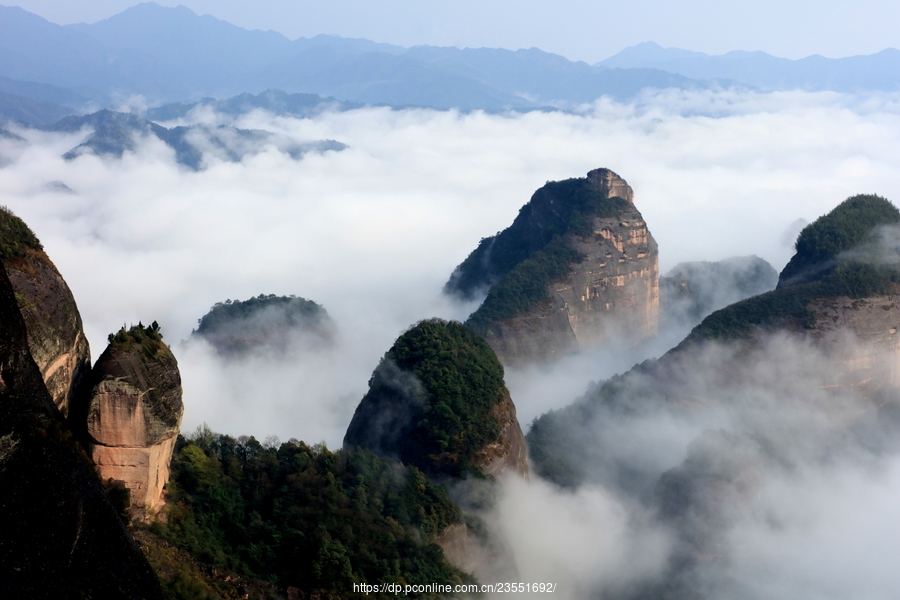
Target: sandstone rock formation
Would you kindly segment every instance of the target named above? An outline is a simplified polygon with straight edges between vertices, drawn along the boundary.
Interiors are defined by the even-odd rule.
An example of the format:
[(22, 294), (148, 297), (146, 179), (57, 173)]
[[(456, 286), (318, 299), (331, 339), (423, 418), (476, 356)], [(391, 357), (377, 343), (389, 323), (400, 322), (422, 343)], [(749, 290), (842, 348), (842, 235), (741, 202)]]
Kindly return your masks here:
[(659, 280), (657, 246), (633, 200), (633, 191), (623, 179), (608, 169), (596, 169), (583, 178), (549, 183), (537, 191), (509, 228), (483, 242), (457, 269), (444, 290), (459, 297), (474, 297), (479, 289), (488, 289), (486, 300), (466, 323), (484, 336), (505, 365), (520, 365), (556, 358), (566, 353), (611, 339), (633, 344), (655, 334), (658, 326)]
[(132, 515), (142, 519), (147, 511), (158, 509), (163, 502), (162, 491), (169, 478), (169, 465), (183, 414), (181, 379), (175, 358), (159, 334), (156, 323), (147, 328), (139, 325), (110, 336), (110, 344), (98, 360), (92, 372), (92, 389), (86, 412), (87, 430), (91, 443), (91, 453), (103, 482), (123, 482), (130, 493)]
[(429, 475), (440, 479), (460, 477), (472, 472), (496, 476), (509, 472), (527, 476), (528, 468), (524, 438), (516, 416), (515, 407), (503, 382), (503, 370), (489, 346), (475, 334), (460, 324), (433, 319), (421, 322), (400, 336), (373, 374), (369, 391), (357, 407), (344, 439), (344, 447), (360, 447), (395, 458), (419, 468)]
[(0, 253), (26, 326), (28, 344), (32, 355), (40, 370), (54, 403), (65, 417), (75, 396), (81, 392), (90, 368), (90, 349), (82, 327), (81, 317), (70, 289), (33, 234), (21, 220), (7, 211), (0, 211), (0, 228), (6, 241)]
[[(751, 527), (772, 528), (764, 491), (775, 482), (794, 481), (833, 464), (876, 464), (886, 456), (895, 461), (900, 430), (900, 402), (897, 395), (900, 369), (900, 256), (896, 243), (900, 211), (884, 198), (868, 195), (851, 197), (801, 232), (794, 257), (781, 273), (777, 289), (736, 303), (709, 315), (676, 349), (598, 385), (570, 407), (543, 415), (533, 423), (528, 440), (535, 471), (563, 485), (576, 486), (586, 482), (605, 484), (638, 498), (649, 498), (676, 541), (666, 569), (633, 597), (691, 598), (702, 597), (751, 597), (731, 575), (740, 569), (735, 529)], [(699, 424), (680, 464), (652, 467), (621, 452), (624, 431), (645, 431), (633, 423), (643, 419), (644, 426), (659, 432), (658, 423), (670, 420)], [(798, 524), (790, 519), (775, 526), (782, 531)], [(724, 411), (732, 416), (719, 420)]]
[(0, 595), (6, 598), (100, 598), (163, 599), (163, 592), (147, 561), (128, 533), (97, 479), (93, 466), (75, 441), (73, 434), (53, 403), (37, 366), (30, 354), (25, 327), (14, 292), (4, 268), (0, 266), (0, 453)]
[(527, 450), (522, 430), (516, 416), (516, 409), (508, 391), (504, 390), (503, 398), (492, 407), (489, 413), (491, 419), (495, 419), (499, 427), (499, 434), (477, 451), (475, 458), (474, 465), (486, 475), (498, 477), (506, 473), (515, 473), (523, 477), (528, 478), (528, 471)]

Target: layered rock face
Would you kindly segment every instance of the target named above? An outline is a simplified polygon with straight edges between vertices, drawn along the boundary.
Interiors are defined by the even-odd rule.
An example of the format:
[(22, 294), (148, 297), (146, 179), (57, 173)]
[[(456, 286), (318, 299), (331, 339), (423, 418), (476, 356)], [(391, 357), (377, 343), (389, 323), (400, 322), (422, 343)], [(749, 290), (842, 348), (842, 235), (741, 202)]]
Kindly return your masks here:
[(66, 416), (76, 395), (80, 393), (90, 370), (90, 351), (88, 342), (83, 332), (82, 321), (70, 289), (47, 255), (41, 250), (29, 248), (18, 255), (4, 261), (21, 312), (25, 322), (29, 347), (56, 406)]
[(512, 366), (544, 361), (609, 340), (633, 344), (655, 334), (658, 326), (659, 292), (658, 248), (633, 200), (633, 190), (621, 177), (607, 169), (596, 169), (583, 178), (550, 183), (538, 190), (510, 227), (493, 238), (486, 239), (456, 271), (444, 291), (460, 296), (471, 296), (479, 284), (490, 289), (484, 303), (469, 319), (466, 324), (483, 334), (504, 365)]
[(122, 482), (129, 491), (132, 514), (139, 518), (161, 506), (163, 488), (169, 477), (169, 466), (183, 412), (181, 379), (175, 358), (162, 340), (154, 326), (147, 328), (138, 325), (127, 332), (123, 329), (112, 338), (109, 346), (97, 361), (92, 373), (93, 385), (87, 410), (87, 431), (91, 441), (91, 453), (103, 482)]
[(566, 236), (567, 243), (583, 257), (562, 280), (552, 283), (548, 290), (550, 299), (510, 318), (496, 321), (490, 328), (487, 340), (505, 365), (518, 366), (557, 357), (576, 350), (588, 348), (609, 339), (635, 344), (657, 333), (659, 302), (659, 278), (657, 246), (639, 212), (635, 210), (622, 212), (616, 218), (593, 218), (594, 237), (585, 239), (575, 235)]
[(522, 431), (516, 415), (516, 409), (508, 391), (505, 391), (502, 400), (494, 405), (489, 413), (491, 418), (495, 419), (499, 427), (499, 433), (495, 439), (489, 442), (478, 451), (474, 463), (477, 468), (487, 475), (498, 477), (505, 473), (517, 473), (520, 477), (528, 478), (528, 472), (527, 449)]

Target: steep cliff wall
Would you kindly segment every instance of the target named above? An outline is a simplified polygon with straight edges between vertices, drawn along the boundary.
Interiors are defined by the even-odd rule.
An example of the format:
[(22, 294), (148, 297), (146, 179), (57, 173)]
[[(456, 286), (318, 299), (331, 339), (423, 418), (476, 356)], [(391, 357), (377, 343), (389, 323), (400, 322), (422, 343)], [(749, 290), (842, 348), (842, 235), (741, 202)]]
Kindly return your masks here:
[(810, 313), (809, 333), (815, 337), (819, 346), (830, 350), (842, 368), (834, 373), (835, 385), (850, 387), (869, 397), (900, 386), (900, 294), (863, 298), (852, 298), (844, 296), (812, 300), (807, 306)]
[(485, 241), (457, 268), (444, 290), (451, 295), (470, 298), (480, 289), (488, 289), (486, 300), (466, 323), (484, 336), (505, 365), (519, 365), (546, 360), (614, 338), (619, 342), (636, 343), (656, 333), (658, 324), (659, 282), (657, 246), (633, 200), (633, 191), (623, 179), (606, 168), (589, 172), (586, 178), (549, 183), (537, 191), (508, 229)]
[(0, 210), (0, 257), (6, 269), (25, 323), (29, 348), (56, 406), (64, 415), (68, 414), (70, 404), (75, 396), (83, 391), (82, 386), (90, 369), (90, 349), (83, 332), (81, 317), (70, 289), (29, 228), (19, 218), (5, 210)]
[(64, 280), (46, 254), (42, 251), (29, 249), (23, 255), (9, 259), (5, 263), (25, 322), (29, 347), (55, 404), (64, 415), (68, 415), (70, 405), (76, 395), (81, 392), (90, 368), (90, 351), (88, 342), (83, 332), (81, 318), (71, 292)]
[(132, 514), (140, 519), (146, 510), (156, 510), (162, 503), (162, 490), (169, 477), (169, 465), (183, 414), (181, 379), (175, 358), (163, 342), (155, 324), (147, 329), (139, 325), (127, 331), (123, 329), (111, 338), (110, 344), (98, 360), (92, 372), (92, 390), (86, 412), (87, 430), (91, 440), (91, 451), (102, 481), (122, 481), (130, 493)]
[(658, 250), (638, 210), (623, 210), (616, 218), (592, 218), (593, 235), (589, 238), (568, 234), (564, 241), (580, 255), (580, 260), (572, 265), (568, 274), (547, 286), (548, 299), (534, 305), (512, 317), (493, 321), (484, 335), (504, 365), (515, 366), (551, 359), (582, 348), (588, 348), (609, 339), (636, 343), (655, 334), (658, 326), (659, 291)]
[[(900, 252), (896, 243), (900, 211), (884, 198), (868, 195), (851, 197), (801, 232), (794, 257), (782, 273), (776, 289), (731, 305), (708, 316), (685, 341), (658, 360), (646, 362), (595, 387), (569, 407), (543, 415), (533, 423), (528, 440), (535, 471), (566, 486), (598, 481), (650, 500), (676, 541), (668, 570), (635, 597), (734, 597), (733, 562), (740, 554), (733, 533), (751, 523), (771, 529), (767, 501), (760, 502), (772, 485), (799, 479), (801, 488), (809, 483), (808, 473), (837, 464), (872, 464), (896, 451), (900, 421), (897, 389), (900, 382)], [(680, 463), (652, 468), (631, 457), (642, 454), (623, 442), (622, 431), (659, 430), (660, 418), (698, 425)], [(662, 445), (660, 455), (677, 454)]]
[(53, 403), (37, 366), (30, 355), (24, 323), (11, 285), (4, 269), (0, 269), (0, 441), (0, 598), (97, 598), (162, 599), (163, 593), (148, 563), (128, 533), (101, 486), (91, 464)]

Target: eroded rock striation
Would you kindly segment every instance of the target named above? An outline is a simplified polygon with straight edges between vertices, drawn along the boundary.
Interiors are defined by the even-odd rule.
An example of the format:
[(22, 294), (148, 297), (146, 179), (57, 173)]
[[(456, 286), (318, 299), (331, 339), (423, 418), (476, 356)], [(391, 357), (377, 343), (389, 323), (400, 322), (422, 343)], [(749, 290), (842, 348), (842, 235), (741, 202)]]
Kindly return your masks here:
[(82, 392), (90, 367), (90, 348), (83, 331), (81, 318), (70, 289), (33, 234), (26, 224), (6, 210), (0, 210), (0, 257), (7, 272), (21, 313), (25, 322), (28, 345), (32, 356), (38, 366), (55, 405), (66, 416), (75, 396)]
[(621, 177), (607, 169), (596, 169), (583, 178), (548, 183), (536, 191), (509, 228), (483, 241), (455, 271), (445, 287), (445, 293), (467, 300), (487, 291), (485, 300), (465, 323), (484, 336), (505, 366), (545, 361), (610, 339), (633, 344), (655, 334), (658, 326), (659, 282), (657, 245), (635, 204), (633, 190)]
[(90, 438), (92, 455), (102, 480), (107, 483), (122, 482), (129, 491), (132, 514), (139, 518), (161, 506), (163, 488), (169, 478), (169, 465), (183, 414), (181, 379), (176, 360), (167, 345), (162, 340), (156, 323), (147, 328), (138, 325), (110, 336), (110, 344), (98, 360), (92, 372), (92, 389), (86, 411), (87, 432)]

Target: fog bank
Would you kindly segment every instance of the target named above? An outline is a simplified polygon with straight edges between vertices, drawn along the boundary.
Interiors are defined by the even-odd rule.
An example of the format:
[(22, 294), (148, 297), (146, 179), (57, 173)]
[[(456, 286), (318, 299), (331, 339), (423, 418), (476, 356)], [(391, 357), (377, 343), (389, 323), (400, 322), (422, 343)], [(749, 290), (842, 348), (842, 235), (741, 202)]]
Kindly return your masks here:
[[(207, 422), (217, 432), (321, 441), (335, 448), (378, 360), (404, 328), (425, 317), (464, 318), (471, 308), (442, 301), (440, 287), (480, 239), (507, 226), (534, 191), (548, 180), (580, 177), (594, 167), (611, 167), (634, 187), (636, 201), (660, 247), (661, 273), (683, 261), (758, 254), (780, 269), (792, 253), (785, 235), (800, 218), (810, 222), (849, 195), (868, 191), (900, 199), (900, 111), (896, 96), (857, 98), (830, 94), (652, 94), (629, 106), (603, 100), (576, 113), (536, 113), (506, 115), (371, 108), (298, 120), (256, 112), (232, 121), (239, 127), (265, 129), (296, 140), (334, 139), (349, 145), (347, 151), (308, 154), (296, 162), (273, 146), (236, 164), (208, 158), (207, 169), (192, 173), (176, 165), (171, 150), (152, 138), (118, 161), (84, 156), (68, 163), (60, 157), (83, 138), (15, 129), (28, 143), (0, 139), (0, 202), (27, 220), (74, 291), (95, 358), (104, 350), (107, 334), (128, 323), (158, 321), (179, 358), (185, 383), (185, 429)], [(330, 357), (224, 367), (201, 350), (179, 345), (214, 302), (263, 294), (295, 294), (323, 304), (338, 325), (340, 343)], [(544, 383), (541, 394), (527, 398), (512, 385), (523, 423), (551, 407), (565, 405), (590, 382), (626, 368), (632, 356), (582, 361), (559, 383)], [(222, 116), (207, 114), (194, 116), (205, 123), (226, 122)]]

